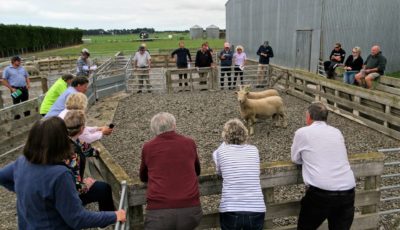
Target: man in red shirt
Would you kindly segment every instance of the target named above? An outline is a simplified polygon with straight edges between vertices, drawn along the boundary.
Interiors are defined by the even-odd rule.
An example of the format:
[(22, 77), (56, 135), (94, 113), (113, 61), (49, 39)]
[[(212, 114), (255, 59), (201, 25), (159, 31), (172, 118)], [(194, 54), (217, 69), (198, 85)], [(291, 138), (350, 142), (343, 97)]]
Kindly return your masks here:
[(151, 120), (151, 130), (157, 136), (143, 145), (142, 158), (140, 169), (140, 178), (142, 182), (147, 182), (147, 209), (145, 221), (145, 229), (169, 229), (186, 230), (195, 229), (198, 225), (202, 216), (202, 211), (199, 198), (199, 192), (197, 175), (200, 175), (200, 165), (194, 140), (176, 133), (176, 122), (175, 118), (172, 114), (161, 112), (154, 116)]

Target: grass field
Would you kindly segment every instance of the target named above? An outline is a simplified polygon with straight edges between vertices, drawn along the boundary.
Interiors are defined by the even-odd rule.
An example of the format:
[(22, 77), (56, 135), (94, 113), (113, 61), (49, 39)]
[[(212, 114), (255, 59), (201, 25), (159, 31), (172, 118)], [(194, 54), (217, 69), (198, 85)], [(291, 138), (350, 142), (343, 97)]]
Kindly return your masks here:
[[(88, 48), (91, 53), (92, 57), (101, 56), (109, 56), (114, 54), (119, 51), (122, 51), (126, 54), (134, 53), (142, 42), (139, 39), (139, 34), (132, 34), (130, 35), (107, 35), (85, 36), (82, 39), (90, 39), (90, 42), (84, 44), (58, 49), (50, 50), (42, 52), (29, 54), (25, 56), (49, 57), (50, 56), (79, 56), (82, 48)], [(178, 41), (182, 38), (185, 43), (186, 48), (199, 48), (205, 40), (191, 40), (188, 33), (180, 33), (176, 34), (163, 32), (161, 33), (150, 34), (150, 38), (156, 39), (152, 41), (146, 41), (147, 48), (152, 52), (156, 53), (161, 50), (170, 50), (178, 47)], [(223, 47), (224, 39), (211, 39), (206, 41), (208, 41), (211, 48), (219, 48)], [(169, 39), (168, 35), (172, 35), (172, 39)]]

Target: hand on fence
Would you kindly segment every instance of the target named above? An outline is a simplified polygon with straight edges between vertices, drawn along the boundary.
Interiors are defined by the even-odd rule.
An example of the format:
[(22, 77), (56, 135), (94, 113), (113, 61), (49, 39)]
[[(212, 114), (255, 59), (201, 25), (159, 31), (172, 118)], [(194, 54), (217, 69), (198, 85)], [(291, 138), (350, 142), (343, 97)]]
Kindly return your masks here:
[(115, 211), (116, 216), (117, 218), (117, 222), (125, 222), (126, 220), (126, 214), (125, 210), (121, 209), (122, 210)]

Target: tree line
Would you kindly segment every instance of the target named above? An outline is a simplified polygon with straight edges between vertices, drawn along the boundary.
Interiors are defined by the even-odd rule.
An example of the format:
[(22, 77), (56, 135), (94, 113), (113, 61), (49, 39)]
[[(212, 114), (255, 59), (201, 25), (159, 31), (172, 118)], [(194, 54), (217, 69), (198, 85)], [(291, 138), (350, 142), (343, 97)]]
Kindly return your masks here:
[(48, 27), (16, 25), (8, 25), (0, 24), (0, 56), (4, 57), (31, 52), (41, 51), (52, 48), (59, 48), (82, 43), (82, 38), (83, 32), (79, 29), (67, 29)]
[(134, 29), (112, 29), (108, 30), (100, 29), (95, 29), (83, 30), (83, 35), (108, 35), (127, 34), (139, 34), (140, 32), (155, 33), (155, 29), (153, 28), (138, 28)]

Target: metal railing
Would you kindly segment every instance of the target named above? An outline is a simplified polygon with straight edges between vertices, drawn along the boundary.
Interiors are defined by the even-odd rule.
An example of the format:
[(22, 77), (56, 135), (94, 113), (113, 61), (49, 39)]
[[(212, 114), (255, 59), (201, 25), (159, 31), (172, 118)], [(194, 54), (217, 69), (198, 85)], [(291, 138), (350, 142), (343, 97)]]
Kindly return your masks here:
[[(126, 219), (128, 222), (128, 206), (127, 187), (127, 183), (125, 180), (121, 182), (121, 195), (118, 210), (120, 210), (122, 209), (126, 211), (127, 218)], [(118, 221), (115, 226), (115, 230), (124, 230), (129, 228), (129, 223), (125, 222), (121, 223), (122, 222)]]
[[(397, 195), (386, 196), (388, 197), (382, 198), (381, 197), (380, 202), (388, 202), (399, 201), (400, 199), (400, 194), (395, 194)], [(387, 215), (391, 214), (400, 213), (400, 208), (395, 208), (393, 209), (383, 210), (378, 213), (381, 215)], [(382, 191), (386, 191), (400, 188), (400, 184), (389, 184), (391, 185), (386, 185), (381, 187), (380, 190)], [(379, 149), (378, 152), (386, 154), (389, 153), (393, 153), (400, 152), (400, 148), (390, 148), (386, 149)], [(384, 174), (380, 177), (383, 179), (394, 178), (400, 178), (400, 173), (389, 173), (388, 174)], [(384, 165), (385, 168), (396, 166), (400, 165), (400, 161), (393, 161), (391, 162), (385, 162)]]

